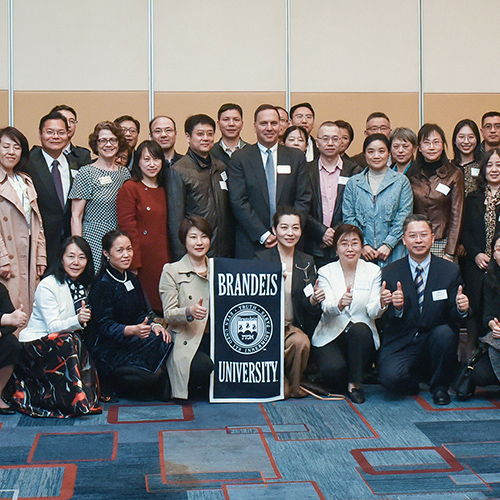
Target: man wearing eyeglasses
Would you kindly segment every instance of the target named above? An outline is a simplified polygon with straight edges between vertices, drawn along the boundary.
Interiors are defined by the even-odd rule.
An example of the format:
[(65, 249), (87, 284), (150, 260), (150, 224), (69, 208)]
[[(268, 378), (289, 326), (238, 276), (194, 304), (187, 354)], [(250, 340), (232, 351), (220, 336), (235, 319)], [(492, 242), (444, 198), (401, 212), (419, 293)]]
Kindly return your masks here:
[(176, 162), (184, 156), (175, 151), (175, 146), (177, 134), (176, 125), (175, 121), (169, 117), (161, 115), (152, 119), (149, 125), (150, 136), (151, 140), (157, 142), (161, 147), (164, 153), (167, 167), (171, 167)]
[(308, 162), (318, 158), (319, 154), (315, 139), (312, 137), (311, 133), (314, 127), (315, 115), (314, 109), (310, 103), (306, 102), (297, 104), (291, 107), (290, 112), (290, 125), (301, 126), (307, 131), (309, 136), (306, 154), (306, 159)]
[(131, 149), (131, 153), (129, 163), (127, 167), (130, 171), (134, 160), (135, 150), (138, 141), (140, 130), (140, 122), (136, 119), (129, 115), (122, 115), (114, 120), (114, 123), (120, 125), (124, 134), (127, 143)]
[(89, 149), (82, 147), (73, 145), (72, 140), (76, 131), (76, 126), (78, 122), (77, 118), (77, 114), (73, 107), (63, 104), (54, 107), (50, 113), (54, 112), (58, 112), (65, 117), (68, 123), (68, 129), (67, 144), (64, 150), (65, 155), (75, 161), (75, 162), (79, 167), (91, 163), (91, 157)]
[(484, 154), (489, 151), (496, 148), (500, 148), (500, 112), (495, 111), (491, 111), (484, 114), (481, 121), (481, 133), (483, 138), (483, 142), (481, 144), (481, 153)]
[(60, 244), (63, 238), (70, 235), (70, 224), (71, 204), (68, 200), (68, 195), (73, 179), (79, 168), (77, 164), (63, 153), (68, 141), (68, 123), (65, 117), (58, 112), (53, 112), (41, 118), (39, 126), (39, 135), (41, 147), (36, 146), (32, 148), (29, 160), (24, 168), (25, 172), (31, 176), (38, 196), (38, 203), (40, 210), (46, 239), (47, 261), (48, 268), (55, 263)]
[(341, 130), (334, 122), (328, 121), (319, 126), (317, 141), (319, 153), (319, 158), (307, 163), (307, 167), (312, 186), (312, 197), (311, 208), (304, 233), (305, 249), (306, 253), (314, 256), (318, 268), (334, 260), (335, 256), (335, 251), (333, 247), (334, 228), (342, 222), (342, 202), (345, 185), (350, 176), (360, 172), (361, 168), (348, 158), (341, 158)]
[[(367, 117), (365, 130), (364, 133), (365, 137), (375, 134), (380, 133), (384, 135), (389, 139), (392, 131), (390, 121), (387, 115), (382, 112), (373, 112)], [(350, 158), (357, 164), (364, 168), (368, 167), (364, 153), (362, 152)], [(392, 162), (391, 156), (389, 157), (388, 166), (390, 166)]]

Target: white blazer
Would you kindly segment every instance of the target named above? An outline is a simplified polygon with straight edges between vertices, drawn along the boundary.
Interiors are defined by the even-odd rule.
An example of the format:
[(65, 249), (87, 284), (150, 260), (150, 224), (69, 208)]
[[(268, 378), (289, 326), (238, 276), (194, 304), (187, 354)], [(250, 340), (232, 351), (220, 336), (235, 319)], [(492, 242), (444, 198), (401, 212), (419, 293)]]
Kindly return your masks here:
[(362, 322), (369, 326), (372, 332), (376, 350), (380, 347), (380, 341), (374, 320), (382, 315), (385, 309), (381, 308), (380, 302), (381, 284), (381, 272), (378, 266), (360, 259), (357, 265), (352, 291), (353, 295), (352, 303), (341, 311), (337, 308), (339, 301), (347, 289), (343, 271), (339, 261), (330, 263), (320, 268), (318, 272), (319, 285), (325, 292), (325, 299), (322, 303), (323, 314), (314, 332), (311, 343), (316, 347), (321, 347), (327, 344), (339, 336), (350, 322), (355, 323)]
[(82, 329), (78, 319), (69, 287), (66, 283), (60, 284), (52, 274), (42, 280), (35, 291), (33, 310), (26, 328), (20, 332), (19, 339), (20, 342), (28, 342), (42, 338), (52, 333), (59, 332), (70, 332)]

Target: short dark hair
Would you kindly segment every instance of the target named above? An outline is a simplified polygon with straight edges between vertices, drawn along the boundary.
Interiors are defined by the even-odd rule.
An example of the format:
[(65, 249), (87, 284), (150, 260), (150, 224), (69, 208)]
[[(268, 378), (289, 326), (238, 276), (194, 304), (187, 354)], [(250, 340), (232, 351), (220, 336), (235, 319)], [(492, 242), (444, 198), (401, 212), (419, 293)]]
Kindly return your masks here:
[(280, 106), (276, 106), (274, 107), (278, 110), (282, 110), (286, 113), (287, 117), (288, 118), (289, 118), (289, 114), (287, 110), (284, 107)]
[(363, 143), (363, 153), (365, 153), (368, 146), (372, 143), (376, 141), (382, 141), (386, 146), (389, 152), (390, 150), (390, 142), (388, 138), (383, 134), (377, 133), (366, 137)]
[(215, 133), (216, 127), (215, 121), (209, 116), (205, 114), (195, 114), (197, 115), (192, 115), (187, 118), (184, 125), (184, 129), (186, 134), (191, 135), (195, 127), (200, 124), (204, 125), (208, 125), (212, 127)]
[(63, 110), (68, 111), (74, 115), (76, 120), (77, 116), (77, 114), (74, 108), (71, 107), (65, 104), (60, 104), (62, 105), (57, 105), (49, 112), (58, 112)]
[(487, 185), (486, 175), (486, 171), (487, 165), (492, 155), (495, 153), (500, 157), (500, 148), (495, 148), (486, 152), (485, 152), (481, 159), (479, 166), (479, 173), (476, 179), (476, 186), (479, 191), (485, 192)]
[(202, 216), (193, 215), (185, 218), (181, 221), (178, 234), (181, 243), (185, 248), (187, 235), (189, 231), (192, 227), (195, 227), (208, 236), (211, 241), (213, 234), (213, 230), (210, 224)]
[(165, 156), (162, 148), (157, 142), (149, 140), (141, 142), (136, 151), (134, 156), (134, 160), (131, 169), (131, 178), (136, 181), (141, 181), (144, 176), (139, 164), (143, 151), (146, 150), (156, 159), (160, 159), (162, 162), (162, 167), (158, 174), (158, 185), (161, 187), (165, 187)]
[(218, 120), (220, 120), (222, 113), (223, 113), (230, 110), (235, 110), (239, 113), (241, 118), (243, 119), (243, 111), (240, 105), (239, 105), (235, 103), (226, 103), (220, 106), (217, 114)]
[(293, 119), (294, 114), (297, 109), (301, 107), (305, 107), (309, 109), (312, 113), (314, 118), (315, 116), (315, 112), (312, 106), (309, 102), (304, 102), (295, 105), (290, 108), (290, 112), (289, 116)]
[(439, 134), (444, 145), (447, 146), (446, 136), (443, 130), (439, 125), (431, 123), (425, 123), (420, 129), (418, 135), (418, 144), (419, 144), (428, 138), (431, 133), (435, 132)]
[(176, 131), (176, 123), (174, 119), (169, 116), (163, 115), (157, 115), (159, 116), (155, 116), (149, 123), (149, 129), (150, 135), (152, 132), (152, 127), (155, 121), (160, 118), (165, 118), (171, 121), (173, 121), (172, 122), (174, 126), (174, 130)]
[(89, 243), (83, 238), (79, 236), (70, 236), (63, 240), (58, 251), (58, 257), (54, 265), (52, 273), (59, 283), (64, 283), (66, 278), (66, 272), (64, 269), (62, 260), (68, 246), (74, 243), (80, 248), (87, 258), (87, 263), (85, 268), (79, 277), (77, 281), (87, 288), (90, 285), (94, 277), (94, 267), (91, 249)]
[(294, 131), (298, 130), (303, 134), (305, 138), (305, 142), (307, 143), (309, 138), (309, 135), (303, 126), (293, 125), (287, 128), (284, 133), (283, 138), (283, 143), (284, 143), (289, 135)]
[(346, 121), (342, 120), (337, 120), (333, 122), (333, 123), (339, 127), (347, 130), (350, 137), (349, 145), (351, 144), (354, 138), (354, 130), (350, 123)]
[(300, 221), (301, 229), (302, 227), (302, 220), (301, 213), (295, 207), (287, 205), (279, 205), (276, 210), (273, 216), (272, 225), (275, 229), (279, 224), (280, 220), (283, 216), (290, 215), (298, 216)]
[(496, 111), (489, 111), (484, 114), (481, 119), (481, 126), (485, 125), (484, 124), (484, 120), (487, 118), (492, 117), (500, 117), (500, 112)]
[(19, 162), (14, 166), (14, 171), (22, 170), (24, 166), (25, 166), (29, 159), (29, 144), (27, 139), (18, 129), (9, 126), (4, 128), (0, 130), (0, 139), (5, 136), (18, 144), (21, 148), (21, 156)]
[(473, 120), (469, 119), (461, 119), (456, 125), (453, 131), (452, 139), (452, 143), (454, 154), (453, 160), (455, 164), (459, 165), (461, 160), (462, 155), (456, 144), (456, 139), (461, 129), (465, 126), (469, 126), (473, 132), (476, 139), (476, 145), (473, 152), (475, 161), (479, 161), (481, 157), (481, 146), (480, 144), (481, 140), (479, 130), (477, 124)]
[(430, 221), (425, 215), (421, 214), (409, 214), (405, 219), (402, 226), (403, 234), (405, 234), (410, 223), (415, 222), (426, 222), (429, 227), (432, 233), (434, 234), (434, 231), (432, 225)]
[(114, 123), (119, 124), (120, 124), (124, 121), (132, 121), (135, 125), (139, 134), (140, 130), (140, 122), (136, 119), (129, 115), (122, 115), (114, 120)]
[(363, 247), (364, 241), (364, 236), (362, 230), (358, 227), (354, 225), (350, 224), (342, 223), (344, 224), (339, 225), (335, 231), (333, 242), (333, 247), (336, 248), (339, 241), (344, 235), (349, 234), (356, 234), (359, 238)]
[(257, 117), (260, 112), (267, 110), (275, 110), (278, 115), (278, 120), (279, 118), (279, 114), (278, 110), (274, 105), (268, 104), (262, 104), (255, 110), (254, 115), (254, 122), (258, 121), (257, 120)]
[(65, 125), (67, 131), (69, 127), (67, 119), (61, 114), (58, 112), (50, 112), (42, 117), (40, 120), (39, 125), (39, 133), (42, 133), (43, 128), (45, 123), (50, 120), (62, 120)]
[(366, 120), (366, 124), (370, 121), (375, 118), (381, 118), (386, 119), (390, 124), (390, 120), (389, 118), (385, 113), (381, 112), (373, 112), (368, 116)]
[(109, 130), (112, 134), (116, 136), (119, 142), (118, 147), (118, 151), (123, 150), (124, 144), (126, 141), (122, 130), (118, 123), (114, 122), (107, 121), (103, 121), (96, 124), (93, 132), (89, 136), (88, 143), (94, 154), (98, 155), (98, 149), (97, 145), (100, 131), (103, 130)]

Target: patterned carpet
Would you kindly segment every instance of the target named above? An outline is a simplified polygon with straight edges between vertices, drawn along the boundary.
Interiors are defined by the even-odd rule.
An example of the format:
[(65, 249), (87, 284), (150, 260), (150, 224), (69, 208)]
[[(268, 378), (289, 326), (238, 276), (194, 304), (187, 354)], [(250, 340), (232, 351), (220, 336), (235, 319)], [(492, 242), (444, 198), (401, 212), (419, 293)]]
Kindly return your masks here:
[(0, 499), (33, 499), (138, 500), (145, 499), (198, 500), (298, 500), (342, 499), (367, 500), (455, 500), (500, 498), (500, 403), (495, 393), (481, 393), (466, 403), (453, 402), (449, 407), (435, 407), (426, 392), (417, 397), (394, 398), (377, 385), (366, 387), (367, 403), (356, 406), (347, 401), (319, 401), (311, 398), (266, 404), (211, 404), (137, 403), (123, 400), (107, 407), (102, 415), (76, 419), (34, 419), (20, 415), (0, 417)]

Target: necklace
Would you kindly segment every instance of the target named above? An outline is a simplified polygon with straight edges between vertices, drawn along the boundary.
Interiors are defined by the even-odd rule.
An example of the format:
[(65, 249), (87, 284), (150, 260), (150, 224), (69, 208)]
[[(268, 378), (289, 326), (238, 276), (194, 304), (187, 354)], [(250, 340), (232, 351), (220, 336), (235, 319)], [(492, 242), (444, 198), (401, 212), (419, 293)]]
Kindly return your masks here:
[(109, 275), (111, 277), (116, 281), (123, 284), (124, 283), (128, 280), (127, 276), (127, 272), (125, 270), (124, 274), (125, 278), (124, 280), (121, 280), (115, 277), (109, 270), (110, 269), (106, 269), (106, 271)]

